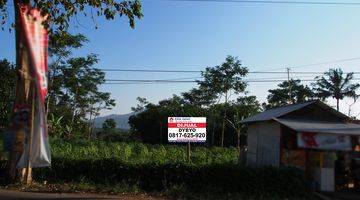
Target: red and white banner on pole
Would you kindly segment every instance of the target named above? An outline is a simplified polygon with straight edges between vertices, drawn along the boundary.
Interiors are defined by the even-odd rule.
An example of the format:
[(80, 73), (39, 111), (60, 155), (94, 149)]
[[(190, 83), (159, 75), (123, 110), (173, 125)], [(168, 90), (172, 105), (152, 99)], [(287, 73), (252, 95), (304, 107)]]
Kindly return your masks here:
[(33, 130), (26, 131), (28, 135), (25, 135), (24, 150), (22, 155), (17, 165), (18, 168), (23, 168), (29, 166), (34, 167), (45, 167), (51, 165), (51, 159), (49, 141), (48, 143), (47, 129), (45, 105), (45, 100), (47, 93), (48, 53), (48, 33), (43, 24), (47, 17), (42, 16), (39, 10), (31, 7), (27, 4), (19, 4), (19, 17), (21, 29), (20, 32), (20, 42), (26, 49), (27, 55), (19, 55), (22, 56), (27, 56), (29, 61), (30, 76), (32, 81), (34, 81), (35, 85), (33, 94), (35, 94), (34, 103), (33, 101), (34, 107), (32, 125), (28, 126)]
[(23, 41), (28, 49), (29, 55), (31, 59), (31, 64), (34, 74), (37, 87), (37, 94), (40, 102), (43, 103), (47, 94), (47, 84), (48, 62), (48, 51), (48, 31), (44, 28), (43, 23), (46, 19), (46, 17), (43, 17), (38, 9), (32, 8), (28, 5), (20, 5), (20, 19), (21, 25), (23, 29)]

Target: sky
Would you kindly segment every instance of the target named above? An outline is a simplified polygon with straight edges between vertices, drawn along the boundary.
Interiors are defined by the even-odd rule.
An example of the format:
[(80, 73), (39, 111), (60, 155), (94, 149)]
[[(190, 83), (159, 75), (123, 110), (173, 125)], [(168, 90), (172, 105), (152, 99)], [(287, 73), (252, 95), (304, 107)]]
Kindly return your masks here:
[[(97, 67), (104, 69), (151, 69), (174, 70), (202, 70), (206, 67), (218, 65), (224, 62), (227, 55), (237, 56), (242, 62), (243, 66), (248, 67), (250, 71), (285, 71), (287, 67), (291, 68), (290, 72), (292, 78), (314, 79), (306, 75), (291, 74), (297, 71), (325, 71), (330, 68), (341, 67), (345, 72), (360, 71), (360, 59), (326, 64), (320, 64), (298, 67), (304, 65), (360, 57), (360, 6), (323, 5), (263, 4), (218, 2), (188, 2), (176, 1), (144, 0), (142, 6), (144, 16), (141, 20), (137, 20), (135, 29), (130, 29), (127, 18), (118, 18), (113, 21), (107, 21), (101, 18), (96, 19), (99, 28), (95, 29), (94, 22), (89, 18), (79, 17), (80, 25), (72, 25), (71, 32), (84, 34), (90, 41), (81, 49), (75, 51), (73, 56), (82, 56), (92, 53), (99, 54), (100, 61)], [(101, 90), (111, 93), (117, 104), (112, 110), (104, 110), (100, 115), (117, 114), (123, 114), (131, 112), (131, 106), (137, 106), (136, 97), (145, 97), (151, 102), (156, 103), (161, 100), (186, 91), (197, 86), (193, 83), (177, 83), (170, 84), (102, 85)], [(192, 78), (199, 77), (201, 73), (146, 73), (124, 72), (107, 72), (106, 79), (157, 79)], [(0, 35), (0, 58), (6, 58), (14, 62), (15, 53), (14, 44), (14, 32), (2, 31)], [(250, 95), (255, 95), (261, 103), (266, 101), (267, 91), (276, 87), (277, 83), (249, 83), (247, 90)], [(245, 77), (249, 79), (270, 78), (286, 78), (286, 74), (282, 75), (251, 74)], [(341, 111), (347, 114), (349, 99), (341, 102)], [(352, 108), (352, 115), (360, 114), (360, 102)], [(329, 99), (328, 103), (333, 107), (336, 101)]]

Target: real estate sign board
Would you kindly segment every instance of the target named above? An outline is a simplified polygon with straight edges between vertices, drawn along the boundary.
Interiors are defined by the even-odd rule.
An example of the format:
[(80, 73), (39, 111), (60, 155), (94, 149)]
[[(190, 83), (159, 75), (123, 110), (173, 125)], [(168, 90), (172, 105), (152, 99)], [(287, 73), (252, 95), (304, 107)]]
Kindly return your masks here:
[(168, 141), (171, 142), (206, 142), (206, 117), (168, 117)]

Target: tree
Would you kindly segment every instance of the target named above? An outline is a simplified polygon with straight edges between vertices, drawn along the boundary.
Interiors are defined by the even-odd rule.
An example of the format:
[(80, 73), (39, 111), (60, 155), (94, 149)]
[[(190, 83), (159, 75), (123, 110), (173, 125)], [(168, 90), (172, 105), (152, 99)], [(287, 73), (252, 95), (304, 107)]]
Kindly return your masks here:
[(137, 97), (138, 102), (139, 102), (136, 107), (131, 107), (131, 110), (134, 112), (141, 112), (145, 110), (147, 104), (149, 104), (149, 103), (146, 98)]
[(360, 86), (360, 84), (355, 84), (351, 83), (351, 82), (353, 78), (353, 73), (349, 73), (345, 74), (344, 73), (340, 68), (336, 69), (330, 69), (329, 71), (325, 72), (323, 76), (319, 77), (321, 76), (316, 77), (316, 82), (314, 85), (314, 89), (317, 96), (321, 98), (327, 98), (331, 97), (336, 99), (337, 105), (337, 109), (339, 112), (339, 101), (345, 98), (346, 97), (350, 97), (354, 98), (356, 95), (356, 91)]
[[(291, 98), (291, 103), (301, 103), (315, 98), (315, 95), (313, 91), (307, 86), (303, 85), (299, 79), (296, 80), (292, 79), (289, 81), (283, 81), (282, 83), (278, 84), (278, 88), (268, 90), (269, 94), (267, 97), (268, 103), (267, 108), (273, 107), (277, 107), (287, 105), (289, 102), (290, 96)], [(291, 86), (291, 90), (289, 90), (289, 86)]]
[(82, 47), (85, 42), (88, 42), (88, 40), (84, 35), (80, 34), (70, 34), (69, 32), (65, 31), (55, 31), (50, 35), (49, 42), (49, 55), (52, 59), (55, 64), (59, 63), (59, 62), (63, 61), (64, 58), (68, 58), (72, 54), (72, 50), (77, 49)]
[(200, 106), (208, 106), (215, 102), (216, 97), (214, 93), (206, 87), (201, 87), (201, 86), (198, 88), (194, 88), (187, 92), (182, 93), (182, 96), (185, 102), (191, 105), (202, 107)]
[(148, 103), (145, 105), (140, 102), (145, 98), (138, 98), (141, 105), (141, 112), (138, 112), (134, 115), (129, 118), (129, 123), (133, 132), (141, 137), (144, 142), (156, 144), (165, 143), (167, 138), (167, 125), (166, 127), (168, 117), (179, 116), (206, 116), (206, 112), (203, 108), (188, 104), (179, 96), (175, 95), (172, 98), (166, 99), (160, 101), (156, 104)]
[[(95, 19), (93, 13), (94, 11), (99, 16), (105, 16), (106, 20), (114, 19), (117, 14), (121, 16), (126, 15), (129, 19), (130, 27), (134, 27), (135, 18), (142, 18), (141, 5), (139, 1), (127, 1), (117, 2), (113, 0), (106, 1), (94, 0), (90, 1), (76, 0), (72, 1), (44, 0), (14, 0), (13, 3), (15, 10), (15, 14), (13, 26), (16, 30), (15, 34), (16, 48), (16, 67), (20, 69), (25, 66), (20, 65), (21, 58), (19, 56), (20, 42), (19, 38), (22, 28), (20, 25), (18, 16), (20, 3), (26, 3), (39, 9), (43, 15), (48, 15), (48, 20), (44, 24), (48, 29), (51, 34), (57, 31), (64, 31), (69, 28), (69, 23), (72, 18), (76, 18), (79, 13), (85, 13), (90, 12), (93, 20)], [(19, 152), (13, 150), (10, 154), (9, 170), (8, 173), (13, 180), (20, 175), (20, 170), (16, 170), (14, 166), (17, 162), (15, 158), (19, 156)], [(7, 6), (8, 0), (0, 0), (0, 16), (1, 20), (0, 23), (3, 29), (6, 20), (8, 11)], [(23, 76), (18, 76), (18, 80), (25, 83)], [(18, 138), (16, 142), (22, 142)]]
[(231, 111), (234, 113), (231, 118), (227, 118), (228, 122), (235, 131), (237, 136), (237, 147), (240, 151), (241, 143), (240, 139), (241, 137), (241, 133), (244, 132), (244, 124), (241, 123), (242, 120), (246, 118), (259, 112), (261, 107), (260, 108), (260, 103), (256, 100), (256, 96), (245, 96), (241, 97), (238, 97), (236, 101), (231, 104)]
[(199, 88), (194, 88), (187, 92), (182, 93), (182, 97), (185, 103), (196, 107), (205, 107), (205, 106), (210, 108), (212, 114), (210, 115), (208, 119), (209, 121), (213, 120), (213, 123), (208, 123), (210, 128), (210, 124), (212, 125), (211, 138), (210, 142), (208, 139), (209, 144), (210, 144), (214, 145), (215, 129), (215, 121), (218, 116), (215, 115), (215, 109), (211, 109), (214, 103), (215, 103), (216, 95), (209, 87), (204, 87), (200, 86)]
[[(72, 52), (75, 49), (81, 48), (85, 42), (88, 42), (87, 38), (81, 34), (76, 34), (74, 35), (67, 32), (57, 32), (51, 35), (50, 34), (49, 49), (49, 54), (52, 61), (49, 66), (49, 91), (47, 99), (47, 109), (48, 113), (53, 113), (56, 118), (62, 116), (64, 117), (63, 122), (66, 127), (67, 136), (71, 136), (74, 129), (78, 125), (85, 126), (86, 117), (89, 117), (88, 136), (90, 139), (93, 128), (93, 118), (99, 115), (100, 110), (104, 109), (108, 109), (115, 105), (115, 101), (110, 98), (110, 93), (101, 92), (97, 89), (100, 84), (104, 83), (105, 74), (100, 70), (93, 67), (98, 61), (98, 59), (96, 55), (91, 54), (86, 57), (71, 58)], [(77, 93), (77, 97), (75, 102), (68, 95), (73, 95)], [(61, 102), (62, 109), (58, 109)], [(77, 102), (82, 102), (82, 106)], [(80, 108), (82, 113), (78, 112)]]
[[(81, 48), (85, 42), (89, 42), (83, 34), (71, 34), (67, 32), (56, 32), (50, 35), (49, 46), (49, 53), (51, 62), (49, 65), (49, 78), (47, 102), (47, 114), (53, 119), (61, 118), (61, 127), (65, 127), (61, 133), (62, 136), (71, 137), (76, 133), (81, 131), (84, 135), (84, 130), (88, 130), (88, 138), (90, 138), (93, 130), (93, 118), (99, 115), (100, 110), (112, 108), (115, 104), (114, 100), (110, 98), (110, 93), (98, 91), (99, 86), (105, 82), (105, 74), (101, 70), (94, 68), (98, 61), (97, 55), (90, 54), (86, 57), (81, 57), (75, 58), (71, 56), (74, 49)], [(49, 124), (58, 121), (49, 120)]]
[(106, 119), (102, 125), (103, 132), (106, 134), (110, 134), (116, 132), (116, 121), (114, 119), (110, 118), (108, 119)]
[[(64, 123), (68, 124), (71, 128), (71, 132), (67, 135), (71, 135), (73, 131), (84, 132), (83, 125), (86, 121), (92, 121), (92, 117), (98, 115), (100, 110), (105, 109), (110, 109), (115, 105), (115, 101), (110, 98), (110, 93), (99, 91), (99, 86), (105, 82), (105, 73), (98, 69), (93, 67), (93, 65), (97, 64), (98, 60), (96, 55), (91, 54), (86, 57), (70, 58), (66, 62), (61, 64), (58, 72), (54, 79), (52, 87), (50, 87), (55, 89), (48, 95), (53, 98), (49, 104), (51, 112), (56, 114), (58, 116), (64, 116)], [(91, 127), (90, 125), (89, 134), (89, 138), (91, 134)]]
[(2, 83), (0, 85), (0, 97), (1, 95), (0, 102), (0, 128), (7, 126), (9, 124), (11, 116), (12, 106), (13, 103), (15, 98), (14, 93), (15, 87), (16, 75), (15, 66), (11, 63), (5, 59), (4, 60), (0, 60), (0, 79)]
[(61, 70), (63, 66), (67, 61), (67, 59), (71, 56), (73, 49), (78, 49), (82, 47), (84, 43), (88, 41), (86, 37), (82, 34), (78, 34), (74, 35), (67, 32), (61, 32), (57, 31), (50, 35), (49, 42), (49, 54), (51, 61), (49, 65), (48, 82), (47, 110), (48, 114), (50, 111), (50, 102), (55, 99), (57, 95), (62, 95), (62, 90), (61, 86), (62, 79)]
[(234, 94), (238, 94), (245, 91), (247, 85), (242, 79), (248, 72), (247, 68), (241, 66), (241, 62), (237, 58), (232, 56), (228, 56), (223, 64), (219, 66), (211, 67), (207, 67), (203, 73), (202, 71), (202, 75), (205, 79), (197, 82), (202, 88), (206, 88), (207, 91), (212, 91), (215, 97), (220, 98), (224, 97), (224, 102), (225, 110), (222, 121), (223, 121), (221, 135), (221, 139), (220, 144), (223, 148), (224, 143), (224, 139), (225, 127), (227, 115), (227, 105), (230, 97)]
[(160, 120), (161, 122), (161, 116), (159, 111), (159, 107), (157, 105), (151, 104), (150, 103), (146, 105), (146, 109), (145, 110), (141, 112), (131, 116), (129, 119), (129, 123), (133, 132), (141, 137), (142, 141), (154, 144), (163, 142), (161, 140), (162, 136), (160, 136), (159, 130), (161, 127), (159, 123)]
[(352, 102), (350, 103), (346, 103), (348, 106), (348, 116), (352, 118), (356, 119), (356, 116), (353, 116), (352, 113), (352, 106), (354, 106), (357, 102), (359, 99), (360, 95), (356, 94), (355, 95), (350, 98), (352, 98)]
[(228, 123), (229, 123), (231, 128), (235, 131), (237, 141), (236, 145), (239, 152), (239, 164), (245, 164), (246, 161), (245, 156), (245, 152), (244, 148), (246, 144), (247, 137), (248, 136), (243, 133), (246, 133), (246, 127), (242, 122), (242, 120), (248, 117), (257, 113), (261, 111), (260, 103), (257, 101), (256, 96), (239, 96), (236, 101), (232, 101), (230, 105), (229, 113), (229, 117), (227, 119)]
[[(62, 43), (58, 41), (61, 40), (62, 36), (51, 37), (50, 44), (51, 59), (52, 61), (49, 66), (49, 71), (50, 77), (47, 100), (47, 111), (50, 118), (48, 119), (50, 135), (65, 137), (73, 136), (73, 132), (79, 132), (86, 133), (87, 128), (90, 137), (92, 129), (92, 118), (98, 115), (101, 109), (111, 109), (115, 104), (114, 100), (110, 98), (110, 93), (99, 91), (99, 86), (105, 82), (105, 74), (100, 70), (93, 67), (98, 61), (97, 56), (91, 54), (87, 57), (69, 58), (72, 49), (81, 47), (83, 42), (88, 40), (82, 35), (74, 35), (66, 34)], [(1, 119), (0, 126), (5, 126), (9, 123), (14, 96), (14, 90), (16, 78), (16, 73), (15, 66), (5, 60), (0, 60), (0, 69), (2, 73), (0, 76), (3, 82), (0, 87), (0, 93), (2, 97), (0, 101), (0, 115)], [(59, 40), (54, 43), (53, 40)]]
[[(72, 19), (73, 20), (78, 23), (77, 16), (82, 13), (86, 16), (88, 16), (94, 21), (96, 29), (98, 26), (95, 21), (95, 16), (102, 16), (108, 20), (113, 20), (117, 15), (122, 16), (128, 16), (130, 26), (134, 27), (136, 18), (141, 18), (142, 16), (141, 5), (140, 1), (136, 0), (132, 1), (120, 1), (110, 0), (106, 1), (94, 0), (90, 1), (78, 0), (66, 0), (62, 1), (54, 0), (14, 0), (13, 2), (16, 8), (18, 3), (28, 3), (35, 7), (39, 9), (43, 15), (48, 15), (50, 20), (45, 24), (51, 32), (59, 30), (63, 31), (69, 28), (69, 25)], [(5, 24), (5, 23), (8, 18), (8, 10), (6, 5), (8, 2), (8, 0), (0, 0), (0, 12), (1, 24)]]

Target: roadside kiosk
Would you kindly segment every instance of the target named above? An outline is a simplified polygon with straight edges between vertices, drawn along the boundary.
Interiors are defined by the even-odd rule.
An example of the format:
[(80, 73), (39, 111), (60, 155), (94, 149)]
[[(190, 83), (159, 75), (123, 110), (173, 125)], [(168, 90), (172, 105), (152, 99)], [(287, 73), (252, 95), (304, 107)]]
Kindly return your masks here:
[(360, 124), (347, 116), (339, 112), (327, 105), (319, 101), (311, 101), (303, 103), (294, 104), (268, 110), (250, 117), (241, 121), (248, 126), (247, 139), (247, 165), (252, 167), (261, 166), (267, 166), (282, 167), (287, 166), (299, 168), (304, 171), (306, 177), (312, 185), (315, 190), (326, 191), (332, 191), (346, 187), (351, 188), (359, 187), (359, 178), (360, 142)]

